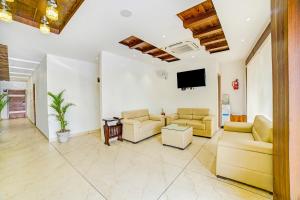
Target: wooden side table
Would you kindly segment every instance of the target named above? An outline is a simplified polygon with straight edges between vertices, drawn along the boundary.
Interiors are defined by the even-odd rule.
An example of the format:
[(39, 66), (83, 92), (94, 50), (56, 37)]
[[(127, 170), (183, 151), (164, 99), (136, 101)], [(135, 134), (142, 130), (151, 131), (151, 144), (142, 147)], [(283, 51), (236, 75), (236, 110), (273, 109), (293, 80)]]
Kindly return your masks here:
[(103, 119), (103, 120), (105, 123), (104, 128), (105, 144), (109, 146), (110, 146), (109, 139), (117, 137), (119, 141), (123, 141), (122, 136), (122, 128), (123, 126), (121, 122), (122, 118), (119, 118), (115, 117), (113, 118), (107, 119)]

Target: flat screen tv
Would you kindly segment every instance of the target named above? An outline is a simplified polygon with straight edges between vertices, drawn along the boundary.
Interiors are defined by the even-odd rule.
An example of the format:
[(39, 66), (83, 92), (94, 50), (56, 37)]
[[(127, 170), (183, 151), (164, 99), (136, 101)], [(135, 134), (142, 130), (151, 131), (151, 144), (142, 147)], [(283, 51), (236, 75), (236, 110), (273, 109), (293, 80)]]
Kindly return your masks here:
[(178, 88), (182, 88), (180, 89), (186, 88), (201, 87), (206, 86), (206, 77), (205, 68), (196, 70), (181, 72), (177, 73), (177, 84)]

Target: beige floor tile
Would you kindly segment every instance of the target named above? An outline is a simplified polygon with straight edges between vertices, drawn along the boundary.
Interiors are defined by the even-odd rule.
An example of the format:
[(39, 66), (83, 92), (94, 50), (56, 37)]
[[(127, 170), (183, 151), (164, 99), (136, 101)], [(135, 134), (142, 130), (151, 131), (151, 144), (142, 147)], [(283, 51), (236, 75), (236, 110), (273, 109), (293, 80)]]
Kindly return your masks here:
[(27, 120), (0, 121), (0, 198), (16, 200), (70, 200), (101, 200), (105, 198), (109, 200), (157, 200), (161, 195), (161, 200), (170, 199), (190, 200), (195, 199), (258, 199), (273, 198), (270, 194), (234, 181), (219, 179), (215, 176), (216, 144), (219, 136), (223, 132), (219, 132), (212, 139), (193, 137), (193, 143), (184, 150), (180, 150), (175, 148), (162, 145), (160, 135), (148, 139), (137, 144), (115, 141), (108, 147), (102, 143), (99, 132), (71, 138), (68, 143), (62, 144), (54, 142), (50, 145), (43, 135)]
[(220, 200), (266, 200), (267, 198), (248, 191), (217, 180), (212, 178), (207, 177), (195, 172), (186, 171), (181, 174), (175, 182), (166, 192), (160, 199), (161, 200)]

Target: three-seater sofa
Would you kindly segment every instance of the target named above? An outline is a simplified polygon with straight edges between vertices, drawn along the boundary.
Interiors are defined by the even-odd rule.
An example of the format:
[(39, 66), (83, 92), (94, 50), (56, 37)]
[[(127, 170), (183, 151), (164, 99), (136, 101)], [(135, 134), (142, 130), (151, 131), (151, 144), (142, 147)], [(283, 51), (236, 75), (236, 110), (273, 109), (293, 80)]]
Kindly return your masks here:
[(161, 132), (161, 129), (165, 124), (164, 116), (158, 115), (150, 115), (148, 109), (140, 109), (142, 110), (137, 110), (122, 112), (121, 117), (122, 115), (123, 121), (122, 119), (123, 127), (123, 139), (136, 143), (147, 138), (148, 138)]
[(205, 108), (178, 108), (176, 114), (171, 115), (167, 117), (167, 124), (175, 124), (192, 127), (193, 129), (193, 135), (207, 137), (211, 138), (212, 137), (214, 133), (212, 116), (210, 116), (210, 110)]

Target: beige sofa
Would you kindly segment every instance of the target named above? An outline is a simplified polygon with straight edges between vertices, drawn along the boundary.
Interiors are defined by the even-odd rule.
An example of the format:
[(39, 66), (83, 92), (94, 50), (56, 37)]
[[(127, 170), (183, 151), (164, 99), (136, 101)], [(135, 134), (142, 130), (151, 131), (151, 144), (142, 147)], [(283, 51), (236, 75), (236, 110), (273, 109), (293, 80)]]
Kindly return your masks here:
[(224, 134), (219, 138), (217, 154), (217, 167), (216, 171), (217, 175), (241, 182), (269, 191), (273, 192), (273, 170), (272, 166), (273, 132), (272, 123), (263, 116), (256, 116), (253, 124), (249, 123), (229, 122), (225, 123), (224, 130)]
[(123, 139), (136, 143), (142, 140), (152, 136), (161, 132), (161, 128), (165, 125), (164, 120), (164, 116), (158, 115), (150, 115), (148, 110), (146, 109), (141, 109), (143, 110), (138, 110), (122, 112), (122, 116), (123, 120), (122, 119), (123, 127)]
[(203, 108), (178, 108), (176, 114), (171, 115), (167, 117), (167, 124), (176, 124), (180, 125), (193, 127), (193, 135), (207, 137), (212, 137), (214, 132), (213, 129), (213, 121), (211, 115), (210, 117), (209, 109)]

